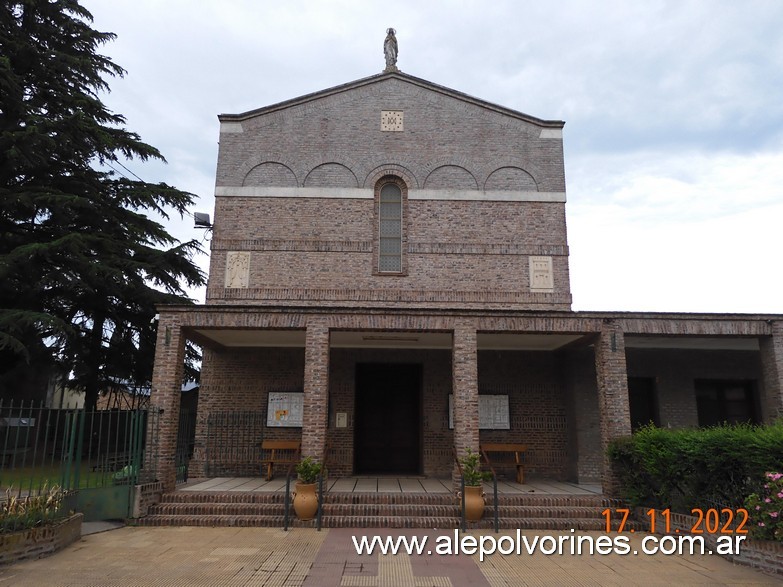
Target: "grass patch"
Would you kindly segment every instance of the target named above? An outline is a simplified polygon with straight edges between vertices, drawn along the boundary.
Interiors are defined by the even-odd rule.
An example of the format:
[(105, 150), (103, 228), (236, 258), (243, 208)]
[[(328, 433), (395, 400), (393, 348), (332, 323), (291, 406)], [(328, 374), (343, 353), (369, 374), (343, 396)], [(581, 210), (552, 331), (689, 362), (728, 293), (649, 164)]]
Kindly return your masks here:
[[(36, 466), (17, 467), (13, 469), (3, 468), (0, 472), (0, 491), (4, 491), (10, 487), (21, 489), (22, 493), (33, 492), (40, 492), (46, 487), (65, 486), (63, 476), (65, 472), (63, 466), (59, 463), (50, 463)], [(112, 484), (114, 471), (93, 471), (94, 463), (82, 463), (78, 471), (79, 477), (78, 488), (98, 487)], [(75, 479), (76, 471), (72, 466), (70, 472), (71, 479)]]

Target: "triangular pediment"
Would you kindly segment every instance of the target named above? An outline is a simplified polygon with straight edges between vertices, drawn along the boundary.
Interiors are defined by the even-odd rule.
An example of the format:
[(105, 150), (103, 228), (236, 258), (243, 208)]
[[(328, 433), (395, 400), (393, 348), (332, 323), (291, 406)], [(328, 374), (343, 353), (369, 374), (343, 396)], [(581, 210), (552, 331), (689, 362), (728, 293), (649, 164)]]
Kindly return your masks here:
[(399, 84), (404, 88), (424, 95), (429, 94), (433, 97), (446, 97), (480, 109), (545, 128), (562, 128), (565, 122), (557, 120), (544, 120), (507, 107), (501, 106), (402, 72), (397, 71), (378, 74), (260, 108), (237, 114), (221, 114), (218, 119), (222, 122), (239, 122), (304, 106), (337, 97), (350, 101), (352, 93), (376, 89), (381, 92), (384, 85)]

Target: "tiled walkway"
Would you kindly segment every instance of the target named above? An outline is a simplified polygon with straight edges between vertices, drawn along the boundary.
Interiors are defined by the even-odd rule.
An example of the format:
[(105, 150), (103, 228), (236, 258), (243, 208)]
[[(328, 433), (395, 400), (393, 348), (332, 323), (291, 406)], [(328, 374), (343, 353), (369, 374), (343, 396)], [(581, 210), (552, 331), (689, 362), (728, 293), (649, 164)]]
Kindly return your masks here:
[[(479, 554), (427, 553), (452, 535), (454, 531), (336, 529), (332, 530), (297, 529), (287, 532), (274, 528), (126, 528), (90, 535), (51, 557), (0, 567), (0, 586), (80, 586), (99, 585), (103, 587), (235, 586), (337, 587), (342, 586), (387, 587), (490, 587), (568, 585), (589, 585), (626, 587), (638, 585), (780, 585), (780, 579), (729, 562), (716, 555), (655, 556), (609, 554), (545, 555), (540, 552), (503, 555), (496, 553), (480, 560)], [(352, 537), (382, 535), (428, 537), (427, 548), (422, 555), (357, 555)], [(571, 539), (572, 533), (527, 530), (520, 532), (530, 540), (546, 535)], [(643, 533), (630, 535), (631, 548), (640, 549)], [(597, 539), (595, 531), (581, 533)], [(515, 532), (504, 532), (508, 537), (515, 538)], [(469, 532), (478, 539), (479, 532)]]
[[(370, 477), (360, 476), (330, 479), (327, 483), (326, 490), (333, 492), (423, 493), (453, 493), (451, 480), (420, 477)], [(268, 481), (262, 478), (219, 477), (208, 479), (194, 479), (177, 489), (184, 491), (198, 491), (275, 492), (284, 491), (285, 479), (281, 477)], [(498, 481), (498, 494), (572, 495), (586, 495), (601, 494), (601, 486), (596, 484), (577, 484), (546, 480), (532, 480), (525, 484), (505, 481)], [(486, 483), (485, 491), (491, 493), (493, 488), (491, 483)]]

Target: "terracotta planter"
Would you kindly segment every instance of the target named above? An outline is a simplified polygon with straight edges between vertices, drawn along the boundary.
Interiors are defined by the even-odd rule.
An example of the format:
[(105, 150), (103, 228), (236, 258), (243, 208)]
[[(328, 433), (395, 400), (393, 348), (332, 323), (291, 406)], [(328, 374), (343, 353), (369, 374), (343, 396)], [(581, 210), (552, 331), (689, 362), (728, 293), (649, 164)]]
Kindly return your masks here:
[(305, 484), (297, 482), (295, 488), (293, 503), (294, 509), (298, 518), (304, 521), (312, 520), (316, 515), (318, 508), (318, 500), (315, 483), (311, 484)]
[[(477, 521), (482, 518), (485, 506), (485, 502), (483, 488), (482, 486), (465, 486), (465, 515), (467, 521)], [(462, 500), (460, 495), (460, 508), (462, 508)]]

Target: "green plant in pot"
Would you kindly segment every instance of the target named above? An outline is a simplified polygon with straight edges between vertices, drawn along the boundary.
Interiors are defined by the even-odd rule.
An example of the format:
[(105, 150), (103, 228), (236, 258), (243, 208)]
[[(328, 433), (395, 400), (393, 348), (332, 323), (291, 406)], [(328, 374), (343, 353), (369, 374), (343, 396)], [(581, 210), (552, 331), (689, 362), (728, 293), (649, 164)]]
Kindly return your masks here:
[(304, 458), (297, 464), (296, 469), (298, 479), (295, 490), (293, 504), (297, 517), (301, 520), (312, 520), (318, 509), (318, 499), (315, 482), (322, 471), (322, 464), (315, 461), (309, 456)]
[[(483, 488), (483, 482), (491, 479), (491, 473), (481, 470), (480, 455), (468, 448), (465, 456), (460, 460), (460, 464), (465, 484), (465, 516), (468, 521), (479, 521), (483, 516), (485, 502)], [(460, 508), (462, 508), (462, 496), (460, 493)]]

